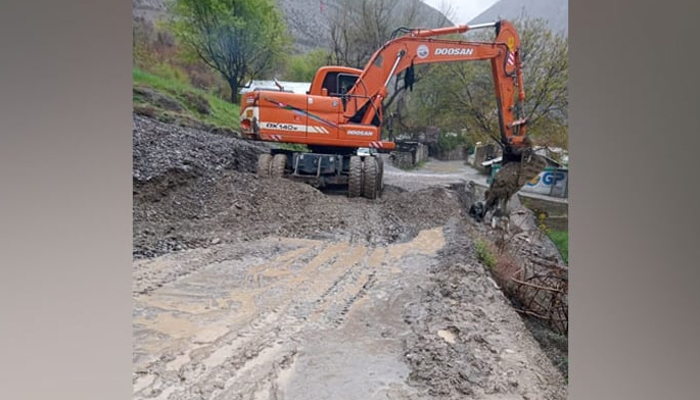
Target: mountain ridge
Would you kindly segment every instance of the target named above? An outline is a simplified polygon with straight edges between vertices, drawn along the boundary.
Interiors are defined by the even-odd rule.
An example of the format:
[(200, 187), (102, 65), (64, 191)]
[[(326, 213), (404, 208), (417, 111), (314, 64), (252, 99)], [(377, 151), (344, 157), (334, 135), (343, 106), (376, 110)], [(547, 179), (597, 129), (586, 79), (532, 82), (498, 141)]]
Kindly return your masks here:
[(546, 21), (548, 26), (553, 32), (568, 35), (568, 0), (500, 0), (471, 20), (468, 24), (474, 24), (494, 21), (500, 19), (516, 20), (522, 17), (535, 18), (540, 18)]

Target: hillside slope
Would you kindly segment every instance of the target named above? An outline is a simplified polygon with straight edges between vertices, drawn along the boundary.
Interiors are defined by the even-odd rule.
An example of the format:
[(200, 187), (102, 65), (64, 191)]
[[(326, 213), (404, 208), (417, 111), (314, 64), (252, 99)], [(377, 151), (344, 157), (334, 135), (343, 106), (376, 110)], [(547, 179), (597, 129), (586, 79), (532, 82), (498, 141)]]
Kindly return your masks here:
[[(320, 47), (329, 47), (329, 20), (333, 16), (342, 0), (276, 0), (285, 16), (289, 31), (295, 42), (295, 50), (305, 52)], [(167, 16), (167, 4), (169, 0), (132, 0), (132, 15), (135, 20), (141, 18), (150, 22)], [(419, 14), (423, 20), (420, 25), (425, 26), (433, 26), (439, 21), (443, 21), (444, 17), (439, 11), (424, 3), (418, 1)], [(416, 0), (397, 0), (396, 13), (409, 6)]]
[[(277, 0), (286, 17), (289, 28), (297, 44), (298, 49), (304, 51), (319, 47), (326, 47), (330, 44), (328, 40), (330, 36), (329, 27), (329, 21), (335, 14), (342, 0)], [(443, 15), (437, 10), (422, 2), (417, 2), (418, 12), (422, 20), (419, 24), (423, 26), (434, 26), (444, 19)], [(398, 12), (411, 6), (415, 0), (399, 0), (394, 11)]]
[(547, 22), (550, 29), (556, 32), (562, 32), (568, 35), (568, 0), (501, 0), (470, 21), (469, 24), (483, 23), (493, 21), (500, 18), (512, 20), (522, 17), (535, 18), (539, 18), (543, 19)]

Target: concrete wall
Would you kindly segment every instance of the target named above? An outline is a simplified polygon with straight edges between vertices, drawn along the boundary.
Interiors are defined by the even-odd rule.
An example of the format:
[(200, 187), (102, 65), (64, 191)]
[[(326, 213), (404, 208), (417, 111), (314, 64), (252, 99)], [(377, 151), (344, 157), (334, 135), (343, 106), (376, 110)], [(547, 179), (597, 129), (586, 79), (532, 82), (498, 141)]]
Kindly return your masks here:
[(459, 146), (451, 151), (443, 151), (438, 149), (435, 158), (445, 161), (456, 160), (462, 160), (466, 159), (467, 153), (467, 148), (463, 146)]
[(415, 157), (415, 163), (418, 163), (422, 161), (427, 161), (429, 156), (428, 146), (427, 146), (423, 144), (419, 144), (417, 147)]
[(403, 169), (409, 169), (414, 167), (415, 165), (413, 161), (413, 154), (410, 152), (396, 151), (392, 153), (392, 164), (397, 167)]
[(497, 157), (501, 154), (499, 153), (500, 148), (493, 144), (488, 144), (484, 145), (477, 145), (475, 148), (474, 155), (472, 159), (473, 163), (472, 166), (476, 169), (482, 172), (486, 172), (487, 169), (480, 164), (485, 161), (490, 157)]
[(408, 169), (415, 167), (420, 162), (428, 160), (428, 147), (423, 144), (418, 144), (414, 146), (412, 151), (396, 151), (392, 152), (393, 165), (399, 168)]

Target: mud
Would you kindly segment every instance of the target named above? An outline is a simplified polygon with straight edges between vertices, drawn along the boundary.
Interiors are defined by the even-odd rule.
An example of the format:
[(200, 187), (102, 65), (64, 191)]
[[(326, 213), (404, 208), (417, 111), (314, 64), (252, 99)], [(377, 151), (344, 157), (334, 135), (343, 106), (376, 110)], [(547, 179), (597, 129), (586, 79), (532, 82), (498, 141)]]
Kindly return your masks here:
[(255, 164), (250, 154), (263, 150), (255, 144), (165, 125), (135, 117), (134, 203), (133, 322), (133, 399), (565, 399), (566, 383), (485, 270), (476, 260), (473, 245), (475, 227), (464, 211), (469, 194), (451, 178), (439, 183), (424, 180), (408, 190), (388, 175), (385, 195), (377, 201), (321, 193), (309, 186), (284, 180), (259, 180), (251, 171)]
[(446, 399), (474, 398), (549, 399), (566, 398), (561, 383), (561, 377), (537, 343), (484, 267), (475, 259), (470, 225), (454, 223), (445, 227), (446, 235), (453, 238), (440, 252), (439, 262), (431, 268), (431, 283), (421, 287), (417, 301), (409, 303), (406, 320), (413, 328), (414, 333), (406, 343), (408, 359), (413, 371), (408, 379), (428, 386), (430, 395)]
[(446, 227), (421, 231), (412, 241), (384, 246), (370, 246), (341, 241), (271, 238), (244, 244), (227, 244), (176, 253), (134, 263), (134, 399), (301, 399), (316, 398), (351, 399), (418, 398), (462, 399), (466, 398), (565, 399), (563, 378), (550, 363), (483, 269), (473, 260), (470, 242), (456, 219)]

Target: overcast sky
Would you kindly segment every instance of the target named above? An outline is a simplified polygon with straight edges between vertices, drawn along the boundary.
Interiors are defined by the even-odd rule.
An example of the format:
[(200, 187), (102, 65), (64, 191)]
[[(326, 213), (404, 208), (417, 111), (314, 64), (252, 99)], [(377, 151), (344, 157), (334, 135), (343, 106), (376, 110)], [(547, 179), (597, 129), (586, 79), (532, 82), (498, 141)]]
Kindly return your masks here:
[(457, 24), (465, 24), (472, 19), (487, 9), (492, 5), (498, 1), (496, 0), (423, 0), (423, 2), (441, 11), (441, 6), (443, 2), (451, 6), (453, 12), (452, 21)]

